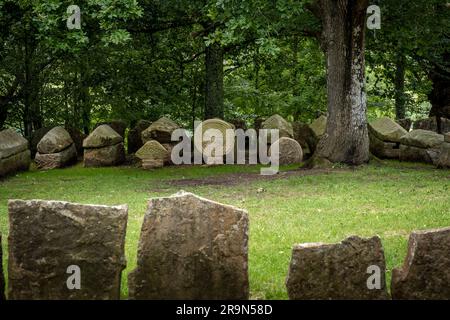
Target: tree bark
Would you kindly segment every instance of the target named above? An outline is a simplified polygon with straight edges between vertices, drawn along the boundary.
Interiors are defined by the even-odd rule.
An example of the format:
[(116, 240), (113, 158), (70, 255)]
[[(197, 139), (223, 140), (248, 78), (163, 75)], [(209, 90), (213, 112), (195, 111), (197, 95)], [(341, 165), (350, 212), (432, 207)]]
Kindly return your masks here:
[(223, 66), (223, 61), (224, 51), (220, 44), (212, 44), (206, 48), (205, 63), (206, 68), (205, 87), (205, 106), (204, 115), (205, 119), (218, 118), (223, 119), (224, 115), (224, 96), (223, 81), (224, 77)]
[(369, 161), (369, 144), (366, 113), (365, 74), (365, 20), (368, 0), (318, 0), (321, 13), (322, 27), (321, 46), (325, 50), (327, 61), (327, 73), (328, 119), (326, 132), (317, 147), (315, 158), (327, 160), (334, 163), (339, 162), (354, 165), (359, 165)]
[(395, 88), (395, 104), (396, 120), (405, 119), (406, 115), (405, 94), (404, 90), (405, 84), (405, 57), (400, 53), (396, 61), (396, 69), (394, 82)]

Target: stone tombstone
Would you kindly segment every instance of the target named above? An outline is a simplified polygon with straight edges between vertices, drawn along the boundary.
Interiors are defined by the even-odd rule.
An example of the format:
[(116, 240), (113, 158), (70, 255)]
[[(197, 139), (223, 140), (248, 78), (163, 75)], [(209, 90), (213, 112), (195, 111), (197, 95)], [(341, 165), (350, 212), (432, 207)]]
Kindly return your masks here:
[(171, 138), (172, 134), (175, 130), (180, 128), (177, 123), (166, 117), (163, 117), (158, 120), (154, 122), (146, 129), (142, 132), (141, 137), (144, 144), (148, 141), (155, 140), (162, 144), (165, 143), (172, 143)]
[(119, 165), (125, 161), (125, 155), (123, 139), (117, 132), (107, 125), (101, 125), (94, 130), (83, 142), (84, 152), (84, 163), (85, 167), (98, 167)]
[(302, 162), (303, 158), (303, 153), (301, 145), (295, 140), (287, 137), (283, 137), (279, 139), (270, 147), (269, 152), (270, 156), (272, 153), (272, 149), (276, 144), (278, 147), (279, 164), (282, 165), (297, 164)]
[(444, 141), (444, 136), (431, 131), (424, 130), (420, 129), (416, 129), (418, 130), (413, 130), (405, 135), (400, 139), (401, 144), (406, 145), (412, 146), (420, 148), (426, 148), (426, 149), (430, 148), (439, 147)]
[(374, 135), (373, 134), (369, 134), (369, 148), (371, 153), (377, 157), (381, 159), (399, 159), (400, 155), (400, 147), (399, 143), (387, 142), (385, 142), (379, 139)]
[[(379, 237), (373, 237), (368, 239), (352, 236), (338, 244), (328, 244), (316, 243), (302, 244), (294, 246), (286, 283), (289, 299), (294, 300), (327, 300), (332, 299), (345, 300), (388, 299), (385, 282), (385, 261), (383, 248)], [(368, 288), (368, 280), (374, 272), (372, 268), (379, 270), (379, 289), (375, 287)]]
[(400, 142), (400, 138), (407, 134), (407, 131), (401, 126), (393, 120), (387, 117), (384, 117), (376, 119), (368, 124), (369, 134), (374, 136), (378, 139), (384, 142), (391, 142), (396, 143)]
[(159, 141), (153, 140), (149, 140), (151, 141), (146, 142), (135, 154), (136, 157), (142, 161), (149, 160), (157, 160), (158, 163), (162, 161), (163, 164), (169, 162), (170, 160), (170, 154), (167, 149), (158, 142)]
[(3, 268), (2, 251), (2, 236), (0, 232), (0, 301), (5, 300), (5, 280), (3, 272)]
[(30, 151), (28, 147), (28, 141), (19, 134), (11, 129), (7, 129), (0, 132), (0, 177), (7, 175), (12, 174), (18, 171), (23, 171), (28, 170), (31, 162), (31, 156)]
[[(279, 138), (284, 137), (293, 138), (294, 134), (292, 124), (279, 115), (275, 114), (267, 119), (262, 123), (262, 125), (261, 129), (265, 129), (269, 130), (271, 129), (275, 129), (279, 130)], [(270, 130), (267, 135), (268, 139), (268, 143), (270, 144), (271, 143), (271, 139)]]
[(115, 207), (76, 204), (64, 202), (35, 200), (26, 201), (20, 200), (10, 200), (8, 204), (9, 209), (10, 231), (8, 240), (9, 256), (8, 275), (9, 279), (8, 286), (9, 300), (95, 300), (120, 299), (121, 274), (126, 265), (124, 249), (128, 210), (127, 206), (113, 206)]
[(444, 135), (441, 135), (434, 132), (420, 129), (410, 131), (400, 139), (401, 143), (400, 148), (400, 160), (405, 161), (413, 161), (431, 163), (437, 163), (440, 155), (440, 151), (441, 147), (444, 143)]
[(403, 267), (394, 269), (392, 274), (391, 291), (393, 299), (410, 300), (450, 300), (450, 228), (439, 229), (413, 232), (410, 236), (408, 244), (408, 252)]
[[(223, 147), (215, 149), (211, 152), (212, 157), (217, 157), (219, 158), (225, 156), (233, 150), (235, 146), (235, 139), (234, 134), (230, 138), (227, 134), (228, 129), (233, 133), (235, 129), (234, 125), (218, 118), (213, 119), (208, 119), (202, 122), (201, 123), (201, 135), (205, 139), (196, 140), (196, 137), (194, 135), (194, 144), (197, 151), (203, 154), (203, 158), (208, 164), (208, 159), (209, 153), (207, 154), (208, 147), (211, 143), (211, 140)], [(221, 133), (221, 137), (214, 136), (214, 138), (210, 140), (205, 137), (206, 133), (215, 131)], [(232, 138), (231, 141), (227, 139)], [(200, 128), (196, 128), (199, 130)]]
[(42, 138), (37, 147), (37, 152), (35, 157), (35, 161), (39, 169), (51, 169), (60, 168), (75, 163), (77, 160), (77, 153), (75, 144), (70, 135), (64, 127), (56, 127), (51, 130)]
[(249, 292), (248, 271), (248, 215), (246, 211), (231, 206), (225, 205), (202, 198), (190, 193), (180, 192), (170, 197), (151, 199), (143, 223), (139, 242), (137, 267), (129, 276), (129, 293), (131, 299), (159, 299), (214, 300), (218, 299), (231, 300), (237, 300), (248, 299)]

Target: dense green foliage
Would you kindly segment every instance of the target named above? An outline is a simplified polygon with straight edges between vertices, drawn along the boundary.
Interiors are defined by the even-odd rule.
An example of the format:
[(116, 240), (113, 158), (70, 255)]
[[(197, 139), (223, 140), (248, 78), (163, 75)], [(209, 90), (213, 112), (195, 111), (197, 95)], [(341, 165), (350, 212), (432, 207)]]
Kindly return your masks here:
[[(309, 1), (278, 0), (274, 1), (257, 0), (247, 1), (217, 0), (200, 1), (118, 0), (80, 0), (82, 30), (68, 30), (66, 25), (68, 1), (0, 0), (0, 127), (12, 126), (18, 128), (27, 136), (40, 127), (67, 124), (88, 132), (97, 122), (120, 118), (132, 123), (143, 118), (153, 120), (166, 114), (188, 126), (205, 115), (205, 89), (209, 78), (205, 74), (205, 50), (214, 45), (223, 50), (224, 66), (223, 112), (226, 119), (245, 119), (250, 125), (258, 116), (267, 116), (277, 112), (291, 120), (311, 121), (321, 111), (326, 111), (326, 62), (316, 37), (320, 34), (320, 23), (309, 10)], [(399, 106), (404, 106), (403, 116), (417, 118), (426, 116), (430, 110), (429, 95), (433, 87), (430, 71), (437, 66), (448, 71), (445, 53), (449, 46), (449, 10), (445, 0), (391, 0), (373, 1), (382, 8), (382, 30), (367, 31), (367, 70), (369, 116), (394, 115)], [(401, 62), (404, 86), (399, 85), (398, 69)]]

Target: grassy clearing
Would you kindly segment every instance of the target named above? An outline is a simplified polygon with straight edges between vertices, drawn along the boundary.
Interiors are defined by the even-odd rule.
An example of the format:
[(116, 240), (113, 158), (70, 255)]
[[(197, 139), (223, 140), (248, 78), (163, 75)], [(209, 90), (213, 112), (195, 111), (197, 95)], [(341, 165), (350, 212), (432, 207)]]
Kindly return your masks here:
[[(450, 226), (450, 170), (435, 170), (432, 166), (387, 161), (380, 165), (368, 165), (355, 170), (336, 170), (309, 175), (272, 180), (257, 180), (231, 186), (222, 185), (182, 187), (183, 189), (214, 200), (248, 209), (250, 216), (249, 266), (251, 297), (261, 299), (287, 299), (284, 283), (293, 244), (307, 242), (337, 242), (351, 235), (370, 236), (377, 234), (382, 238), (386, 254), (389, 282), (391, 269), (402, 264), (405, 255), (408, 234), (413, 230)], [(136, 252), (140, 229), (148, 198), (169, 195), (181, 189), (168, 184), (168, 180), (179, 179), (195, 179), (240, 172), (250, 172), (258, 174), (260, 168), (241, 166), (200, 167), (170, 167), (152, 172), (129, 168), (106, 168), (90, 169), (78, 166), (71, 168), (44, 172), (34, 171), (23, 173), (0, 182), (0, 230), (5, 240), (8, 232), (7, 199), (41, 199), (112, 205), (129, 204), (129, 216), (126, 247), (128, 265), (123, 275), (122, 296), (127, 297), (127, 274), (136, 266)], [(5, 269), (7, 264), (7, 242), (3, 240)]]

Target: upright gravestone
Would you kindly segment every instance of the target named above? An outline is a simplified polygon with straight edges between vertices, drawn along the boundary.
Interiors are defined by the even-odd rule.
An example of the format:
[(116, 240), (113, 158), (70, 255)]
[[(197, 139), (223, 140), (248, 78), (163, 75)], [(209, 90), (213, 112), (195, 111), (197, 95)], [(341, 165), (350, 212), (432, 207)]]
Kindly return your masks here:
[(450, 300), (450, 228), (414, 232), (410, 235), (408, 247), (408, 252), (403, 267), (394, 269), (392, 274), (391, 289), (393, 299), (412, 300)]
[(400, 154), (399, 145), (401, 139), (407, 132), (404, 128), (393, 120), (387, 117), (383, 117), (375, 120), (369, 123), (368, 126), (370, 145), (370, 152), (377, 157), (382, 158), (394, 159), (398, 159)]
[(171, 138), (172, 134), (175, 130), (179, 128), (178, 124), (166, 117), (163, 117), (158, 120), (154, 122), (146, 129), (142, 131), (141, 136), (143, 144), (151, 140), (155, 140), (162, 144), (166, 143), (170, 143), (172, 142)]
[(26, 299), (51, 300), (86, 299), (90, 300), (119, 299), (120, 295), (121, 272), (125, 267), (124, 247), (128, 210), (126, 206), (117, 206), (113, 207), (75, 204), (64, 202), (33, 200), (29, 201), (9, 200), (10, 233), (8, 240), (9, 249), (8, 282), (9, 299), (21, 300)]
[(30, 151), (28, 145), (28, 141), (15, 131), (11, 129), (7, 129), (0, 132), (0, 177), (7, 175), (12, 174), (18, 171), (23, 171), (28, 170), (31, 162)]
[(401, 144), (400, 147), (400, 160), (405, 161), (414, 161), (432, 163), (436, 163), (439, 158), (441, 145), (444, 144), (444, 135), (441, 135), (434, 132), (420, 129), (416, 130), (413, 130), (405, 135), (400, 139)]
[(285, 165), (301, 163), (303, 159), (303, 153), (301, 145), (295, 140), (287, 137), (283, 137), (275, 141), (272, 145), (269, 150), (269, 154), (272, 155), (272, 150), (274, 150), (274, 147), (278, 147), (278, 157), (280, 165)]
[(246, 211), (230, 206), (221, 204), (202, 198), (190, 193), (181, 192), (170, 197), (151, 199), (144, 219), (139, 243), (137, 267), (129, 276), (129, 294), (131, 299), (234, 299), (247, 299), (249, 292), (247, 259), (248, 231), (248, 215)]
[(39, 169), (51, 169), (60, 168), (75, 163), (77, 159), (77, 153), (75, 144), (72, 139), (72, 138), (65, 128), (59, 126), (52, 129), (41, 139), (37, 146), (37, 152), (35, 157), (35, 161)]
[(83, 142), (84, 152), (84, 163), (85, 167), (97, 167), (118, 165), (124, 162), (125, 158), (123, 139), (117, 132), (107, 125), (101, 125), (94, 130)]
[(3, 269), (2, 250), (2, 236), (0, 233), (0, 301), (5, 300), (5, 281), (3, 273)]
[(345, 300), (388, 299), (385, 283), (385, 259), (380, 237), (366, 239), (353, 236), (337, 244), (330, 244), (314, 243), (298, 245), (294, 247), (286, 284), (290, 300), (327, 300), (332, 299)]
[[(285, 137), (292, 138), (294, 137), (294, 134), (292, 124), (276, 113), (275, 115), (274, 115), (270, 117), (262, 123), (262, 129), (266, 129), (268, 130), (273, 129), (278, 130), (279, 138)], [(271, 143), (271, 139), (270, 130), (267, 135), (268, 137), (268, 143)]]

